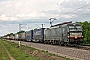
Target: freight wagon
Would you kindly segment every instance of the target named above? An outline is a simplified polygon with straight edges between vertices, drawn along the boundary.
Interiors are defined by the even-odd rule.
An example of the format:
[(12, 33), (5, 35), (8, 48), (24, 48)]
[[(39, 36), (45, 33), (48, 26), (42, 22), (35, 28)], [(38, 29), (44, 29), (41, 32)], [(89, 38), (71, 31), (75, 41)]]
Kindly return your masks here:
[(18, 40), (18, 34), (15, 34), (15, 40)]
[(33, 32), (33, 39), (31, 39), (35, 42), (42, 42), (43, 44), (44, 40), (44, 32), (45, 28), (41, 28), (39, 29), (34, 29)]
[(10, 35), (9, 39), (12, 40), (14, 40), (14, 35)]
[(33, 37), (33, 30), (29, 31), (26, 31), (25, 37), (26, 35), (26, 41), (32, 41)]
[(18, 36), (18, 40), (26, 41), (24, 40), (26, 40), (25, 37), (25, 32), (21, 32), (23, 33), (19, 33)]
[(10, 39), (10, 36), (5, 36), (7, 37), (2, 37), (5, 39)]

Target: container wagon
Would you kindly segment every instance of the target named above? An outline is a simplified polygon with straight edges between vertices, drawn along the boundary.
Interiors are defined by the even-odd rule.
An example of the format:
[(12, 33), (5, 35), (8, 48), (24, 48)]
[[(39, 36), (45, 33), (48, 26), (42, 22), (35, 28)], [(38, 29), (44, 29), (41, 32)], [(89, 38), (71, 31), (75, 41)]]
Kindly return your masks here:
[(18, 34), (15, 34), (15, 40), (18, 40)]
[(38, 29), (34, 29), (33, 32), (33, 41), (36, 42), (42, 42), (43, 44), (44, 40), (44, 32), (45, 28), (42, 28)]
[(26, 35), (26, 41), (32, 41), (33, 37), (33, 30), (29, 30), (31, 31), (26, 31), (25, 37)]
[(9, 39), (12, 40), (14, 40), (14, 36), (12, 35), (10, 35)]
[(24, 41), (26, 41), (25, 36), (25, 32), (20, 33), (18, 35), (18, 39)]

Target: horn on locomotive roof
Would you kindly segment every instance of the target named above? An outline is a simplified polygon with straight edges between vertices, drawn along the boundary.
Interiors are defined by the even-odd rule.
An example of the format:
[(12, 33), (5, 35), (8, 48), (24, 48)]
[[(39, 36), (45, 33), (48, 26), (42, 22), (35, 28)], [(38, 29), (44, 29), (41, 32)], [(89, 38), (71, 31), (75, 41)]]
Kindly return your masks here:
[(72, 21), (68, 22), (65, 22), (58, 24), (50, 26), (53, 27), (66, 24), (72, 23)]

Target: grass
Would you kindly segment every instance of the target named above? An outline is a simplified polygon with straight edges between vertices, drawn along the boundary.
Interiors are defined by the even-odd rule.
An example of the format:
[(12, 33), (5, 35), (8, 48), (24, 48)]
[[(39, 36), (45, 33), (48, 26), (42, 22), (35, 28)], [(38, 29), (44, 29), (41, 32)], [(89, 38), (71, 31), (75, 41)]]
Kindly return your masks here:
[(52, 56), (56, 56), (62, 58), (64, 58), (66, 60), (74, 60), (69, 58), (68, 58), (61, 56), (60, 56), (56, 54), (50, 53), (46, 50), (47, 51), (43, 50), (40, 50), (36, 49), (32, 47), (21, 45), (24, 46), (24, 49), (28, 49), (27, 48), (31, 51), (33, 51), (38, 50), (39, 52), (43, 52), (47, 55), (45, 56), (50, 56), (48, 57)]
[(0, 42), (0, 60), (10, 60), (10, 59), (7, 54), (6, 50), (3, 48), (1, 41)]
[(17, 44), (16, 43), (12, 43), (8, 41), (2, 41), (3, 45), (6, 47), (13, 57), (17, 60), (41, 60), (39, 58), (35, 57), (24, 52), (23, 50), (19, 49)]
[(62, 58), (64, 58), (66, 60), (74, 60), (66, 57), (60, 56), (56, 54), (50, 53), (46, 50), (47, 51), (43, 50), (40, 50), (36, 49), (32, 47), (21, 45), (24, 46), (25, 50), (26, 49), (28, 48), (31, 52), (32, 51), (38, 50), (39, 52), (43, 52), (47, 55), (45, 56), (50, 56), (48, 57), (52, 56), (56, 56)]
[[(17, 60), (42, 60), (42, 58), (44, 59), (44, 58), (51, 57), (51, 56), (56, 56), (56, 57), (63, 58), (63, 60), (73, 60), (74, 59), (66, 58), (66, 57), (58, 56), (57, 54), (53, 54), (48, 52), (49, 51), (39, 50), (32, 47), (29, 47), (29, 46), (24, 46), (24, 45), (22, 45), (18, 48), (18, 43), (14, 43), (15, 42), (5, 41), (5, 40), (0, 41), (3, 43), (4, 46), (6, 47), (13, 57)], [(35, 52), (35, 51), (38, 51), (39, 54), (43, 52), (44, 54), (43, 56), (41, 55), (41, 56), (37, 56), (37, 55), (31, 55), (30, 52)], [(25, 51), (27, 51), (25, 52)], [(41, 57), (42, 56), (42, 57)], [(47, 59), (46, 59), (47, 60)]]

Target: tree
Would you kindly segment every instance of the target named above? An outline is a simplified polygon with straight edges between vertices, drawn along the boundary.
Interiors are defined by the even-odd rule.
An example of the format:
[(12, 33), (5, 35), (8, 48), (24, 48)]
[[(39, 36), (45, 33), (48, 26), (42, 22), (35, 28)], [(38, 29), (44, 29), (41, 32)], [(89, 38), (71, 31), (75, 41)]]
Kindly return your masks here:
[(17, 34), (25, 32), (26, 31), (22, 31), (22, 30), (16, 33)]
[(86, 22), (75, 22), (81, 24), (83, 28), (84, 38), (84, 40), (86, 44), (90, 44), (90, 22), (84, 21)]

